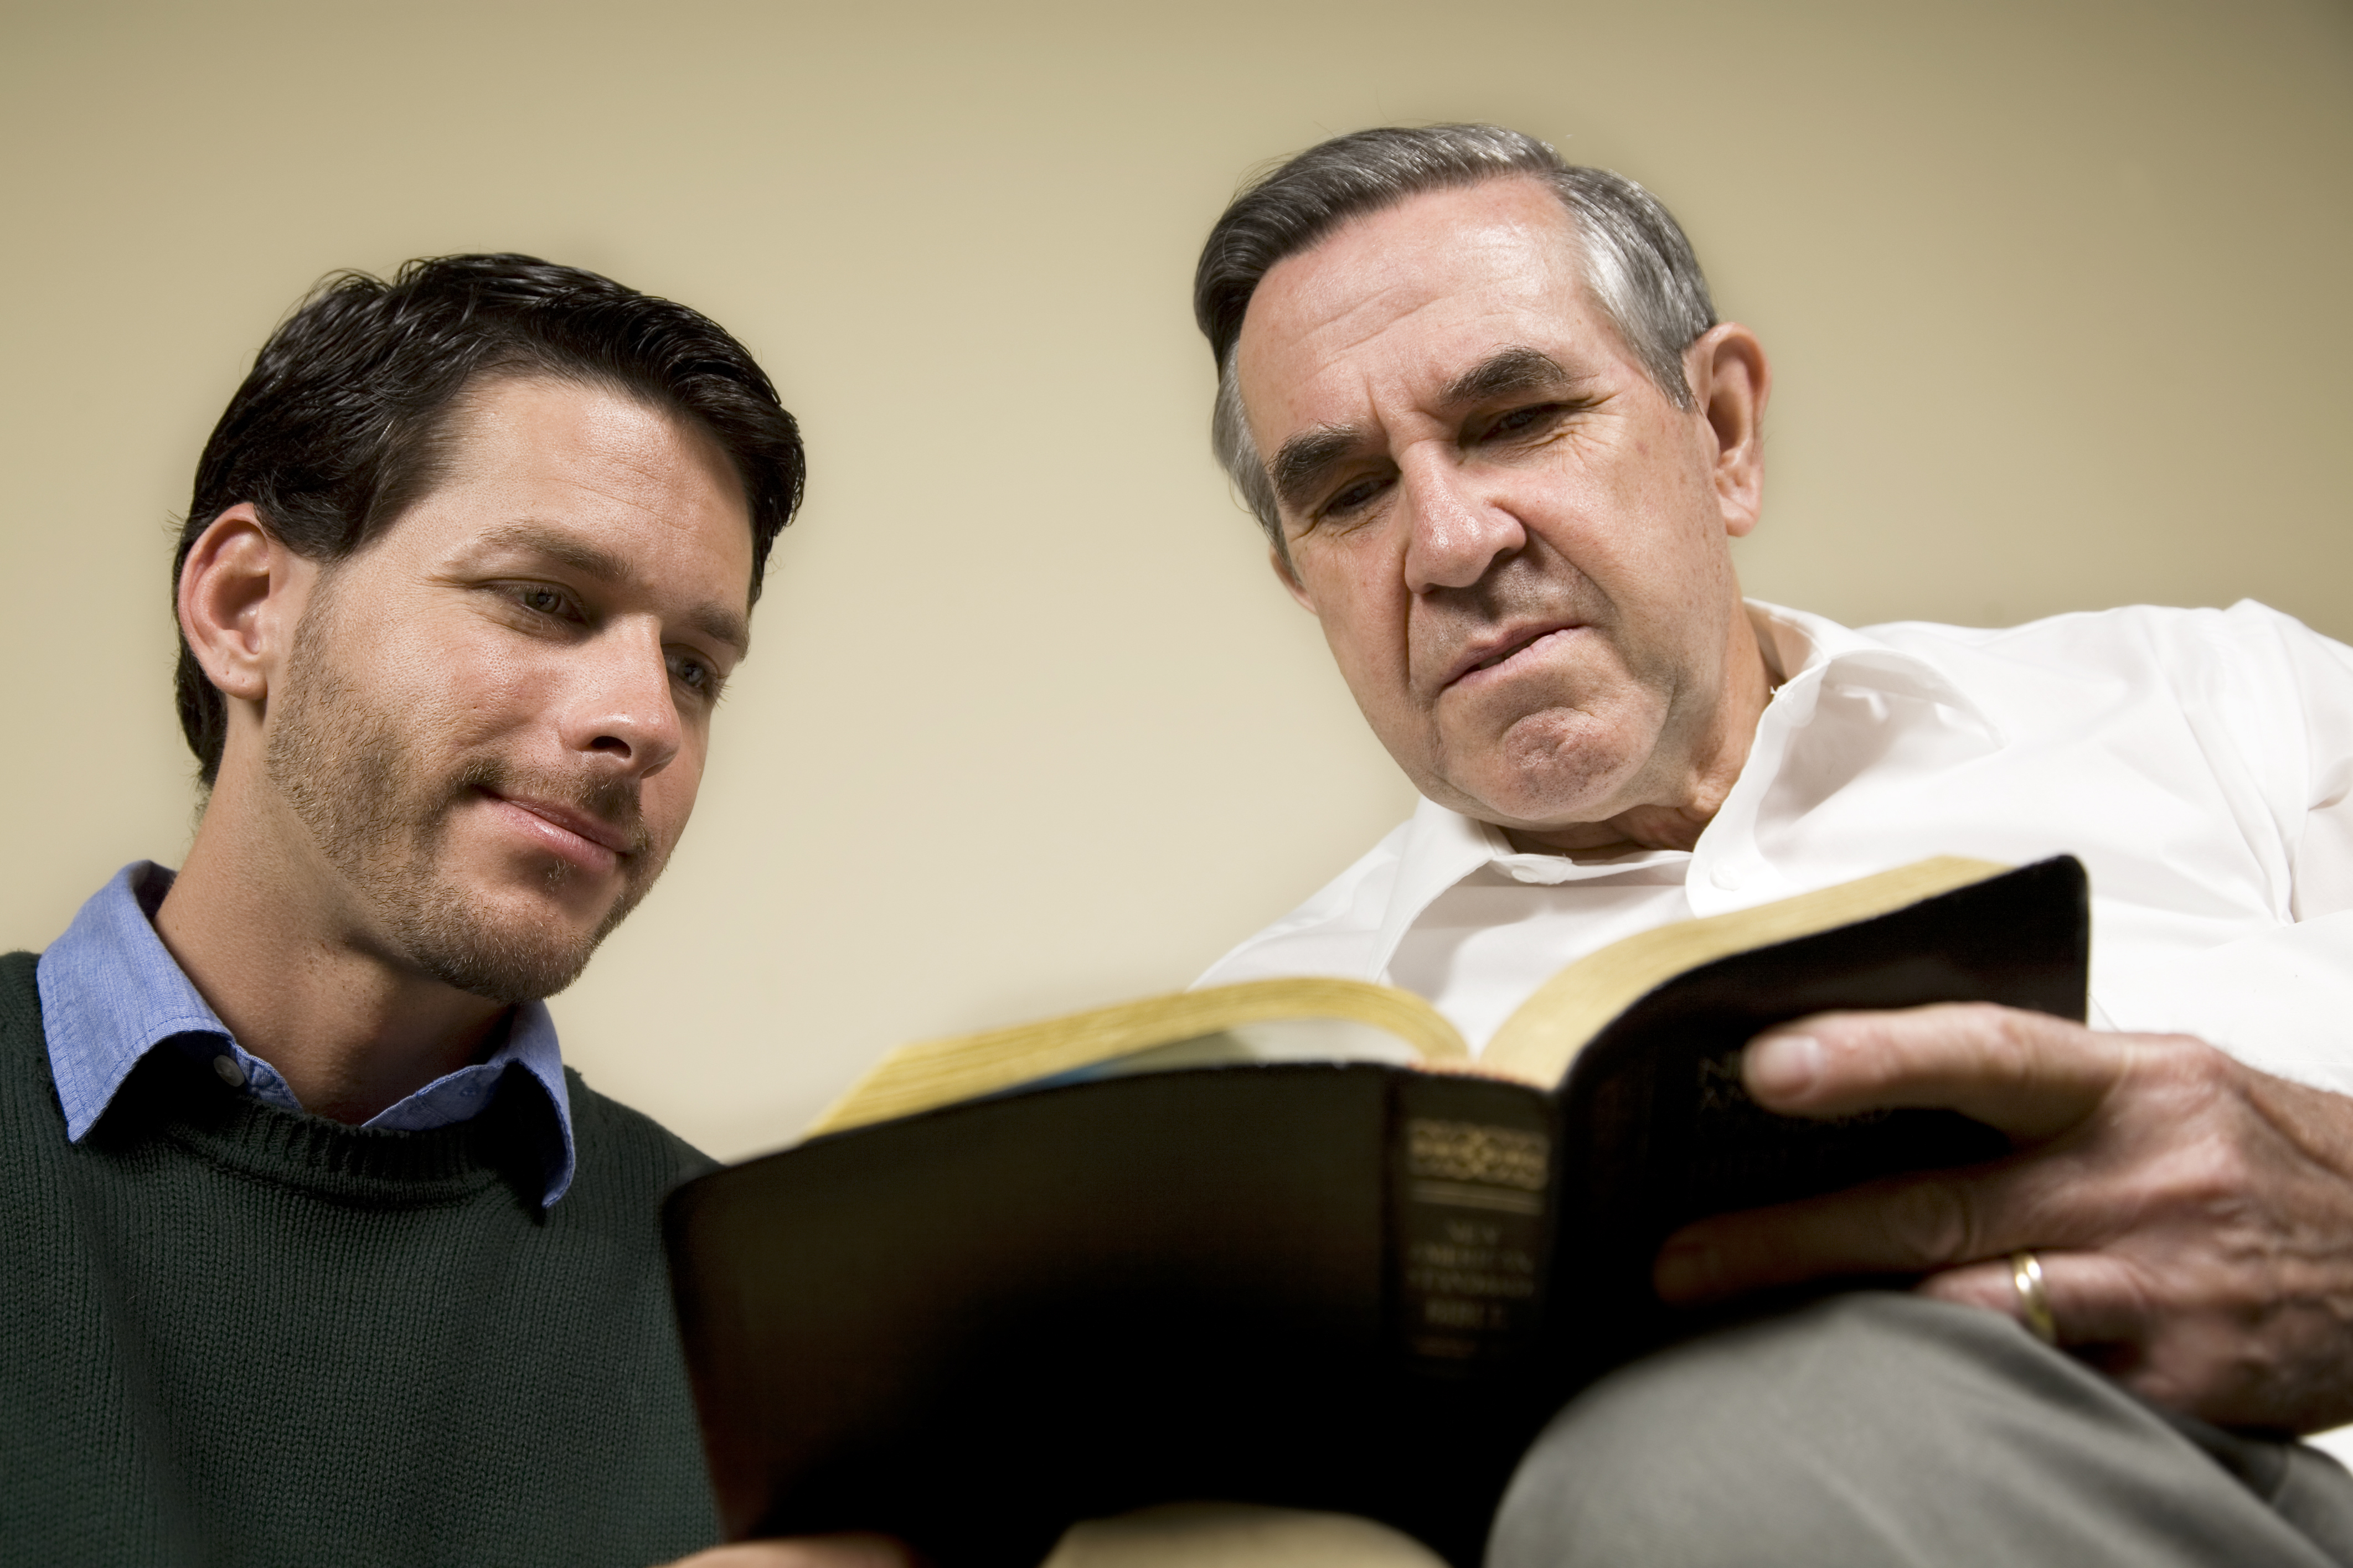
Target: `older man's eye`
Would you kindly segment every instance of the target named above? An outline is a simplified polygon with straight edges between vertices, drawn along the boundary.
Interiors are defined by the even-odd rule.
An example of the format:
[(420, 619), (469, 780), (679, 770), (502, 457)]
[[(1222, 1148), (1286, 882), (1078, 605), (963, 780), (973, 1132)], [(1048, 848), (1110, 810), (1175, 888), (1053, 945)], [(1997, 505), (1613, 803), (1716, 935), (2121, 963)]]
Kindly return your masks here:
[(1369, 477), (1345, 486), (1325, 500), (1317, 510), (1318, 517), (1344, 517), (1369, 504), (1386, 489), (1388, 480), (1385, 478)]
[(1509, 439), (1539, 433), (1555, 424), (1568, 411), (1567, 405), (1559, 403), (1548, 403), (1512, 410), (1496, 418), (1482, 434), (1486, 439)]

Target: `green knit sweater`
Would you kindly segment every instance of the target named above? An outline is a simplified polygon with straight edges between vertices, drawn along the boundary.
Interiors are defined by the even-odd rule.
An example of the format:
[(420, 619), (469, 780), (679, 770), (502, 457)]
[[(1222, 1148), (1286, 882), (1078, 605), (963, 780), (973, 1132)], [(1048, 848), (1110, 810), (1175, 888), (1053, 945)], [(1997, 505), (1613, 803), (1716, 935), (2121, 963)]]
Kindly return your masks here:
[(579, 1163), (568, 1195), (543, 1212), (533, 1117), (546, 1117), (540, 1089), (517, 1070), (473, 1121), (423, 1133), (370, 1131), (276, 1110), (228, 1089), (175, 1049), (151, 1052), (81, 1145), (69, 1144), (49, 1071), (30, 953), (0, 957), (0, 1558), (25, 1563), (290, 1564), (650, 1564), (711, 1543), (717, 1531), (665, 1284), (657, 1216), (660, 1193), (709, 1163), (655, 1124), (568, 1078)]

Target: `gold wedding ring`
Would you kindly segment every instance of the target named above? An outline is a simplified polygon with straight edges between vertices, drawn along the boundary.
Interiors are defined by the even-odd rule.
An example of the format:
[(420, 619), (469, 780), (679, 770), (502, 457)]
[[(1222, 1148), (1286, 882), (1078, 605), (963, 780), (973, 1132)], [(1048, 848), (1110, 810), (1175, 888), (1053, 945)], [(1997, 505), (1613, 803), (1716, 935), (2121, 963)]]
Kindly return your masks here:
[(2010, 1256), (2011, 1280), (2018, 1300), (2021, 1316), (2031, 1331), (2044, 1343), (2056, 1347), (2058, 1335), (2045, 1285), (2043, 1268), (2035, 1252), (2022, 1249)]

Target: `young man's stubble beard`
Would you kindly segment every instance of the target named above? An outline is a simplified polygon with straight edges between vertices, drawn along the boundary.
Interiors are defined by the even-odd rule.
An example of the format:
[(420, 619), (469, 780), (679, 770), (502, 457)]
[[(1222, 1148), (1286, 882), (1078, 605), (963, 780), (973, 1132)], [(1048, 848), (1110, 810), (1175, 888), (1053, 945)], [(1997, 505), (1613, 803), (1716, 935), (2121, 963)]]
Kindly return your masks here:
[[(417, 970), (454, 988), (508, 1005), (554, 995), (576, 979), (598, 944), (631, 910), (658, 877), (666, 858), (642, 823), (635, 779), (523, 776), (496, 756), (475, 757), (436, 777), (424, 750), (412, 740), (415, 721), (343, 669), (333, 570), (322, 574), (297, 629), (265, 755), (266, 773), (329, 861), (373, 908), (386, 937)], [(498, 916), (440, 863), (451, 812), (484, 788), (564, 802), (621, 826), (633, 841), (621, 891), (594, 931), (584, 933), (554, 914), (527, 924)], [(553, 861), (544, 876), (551, 894), (576, 872)]]

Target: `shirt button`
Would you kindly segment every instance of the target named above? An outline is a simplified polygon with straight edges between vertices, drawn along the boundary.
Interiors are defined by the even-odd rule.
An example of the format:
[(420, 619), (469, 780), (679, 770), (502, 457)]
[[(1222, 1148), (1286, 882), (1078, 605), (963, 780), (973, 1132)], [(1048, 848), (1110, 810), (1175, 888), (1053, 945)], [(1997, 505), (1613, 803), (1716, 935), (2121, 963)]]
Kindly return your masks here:
[(216, 1056), (212, 1062), (213, 1068), (223, 1082), (232, 1088), (243, 1088), (248, 1079), (246, 1071), (232, 1055), (224, 1053)]
[(1730, 891), (1738, 889), (1744, 880), (1737, 868), (1728, 864), (1716, 866), (1711, 873), (1710, 879), (1714, 885), (1723, 890)]

